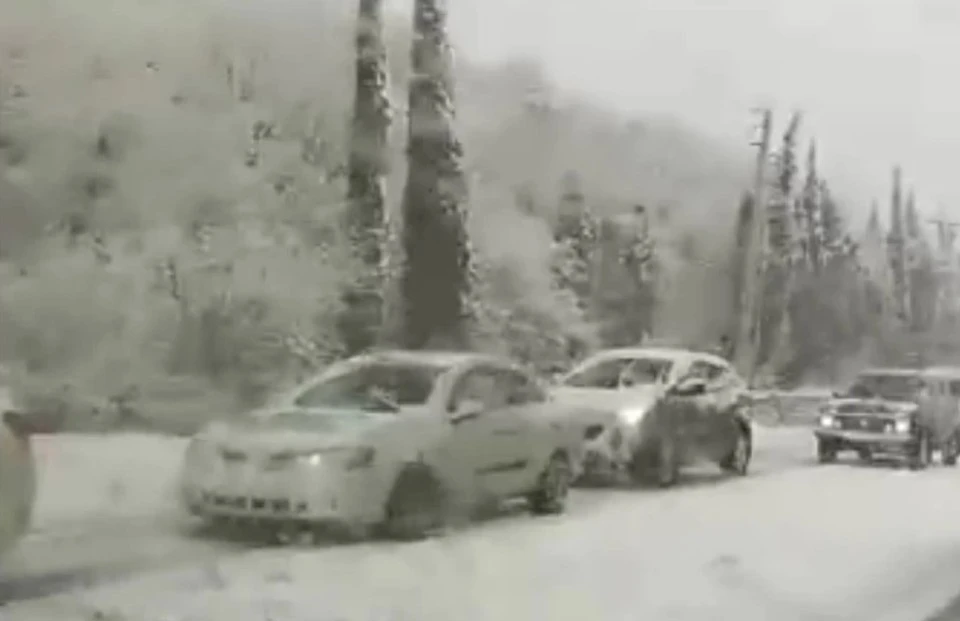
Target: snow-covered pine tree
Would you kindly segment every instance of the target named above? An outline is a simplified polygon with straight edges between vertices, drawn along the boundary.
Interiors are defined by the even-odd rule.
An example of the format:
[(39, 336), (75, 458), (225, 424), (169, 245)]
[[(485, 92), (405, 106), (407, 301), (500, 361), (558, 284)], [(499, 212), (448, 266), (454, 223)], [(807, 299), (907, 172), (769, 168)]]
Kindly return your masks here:
[(902, 199), (902, 171), (899, 166), (895, 166), (892, 173), (892, 188), (890, 210), (890, 229), (887, 240), (888, 259), (892, 276), (894, 313), (899, 320), (905, 323), (908, 319), (908, 289), (907, 274), (905, 262), (905, 242), (904, 221)]
[(348, 165), (347, 210), (345, 225), (354, 252), (361, 265), (360, 277), (343, 292), (344, 309), (339, 322), (347, 353), (355, 353), (371, 346), (377, 337), (383, 320), (382, 316), (384, 283), (383, 265), (385, 237), (386, 181), (389, 153), (388, 139), (391, 120), (391, 111), (388, 90), (388, 73), (383, 21), (383, 0), (359, 0), (355, 44), (355, 90)]
[(797, 172), (796, 141), (802, 115), (794, 113), (782, 137), (781, 146), (777, 155), (776, 176), (767, 209), (768, 225), (767, 229), (769, 254), (764, 272), (758, 365), (762, 366), (771, 359), (782, 332), (789, 294), (794, 251), (792, 226), (793, 220), (794, 185)]
[(447, 12), (444, 0), (415, 0), (411, 71), (409, 86), (408, 170), (402, 205), (402, 230), (403, 266), (400, 281), (403, 318), (402, 340), (405, 347), (453, 346), (469, 341), (469, 298), (473, 279), (471, 255), (465, 224), (466, 183), (461, 165), (462, 147), (454, 128), (452, 56), (447, 34)]

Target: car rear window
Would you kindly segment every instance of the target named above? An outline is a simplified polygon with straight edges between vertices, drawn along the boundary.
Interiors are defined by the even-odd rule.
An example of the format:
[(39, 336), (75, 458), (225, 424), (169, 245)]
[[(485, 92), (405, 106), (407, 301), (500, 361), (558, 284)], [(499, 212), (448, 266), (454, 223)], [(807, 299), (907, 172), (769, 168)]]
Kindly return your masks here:
[(605, 358), (592, 361), (588, 360), (568, 375), (561, 383), (565, 386), (580, 388), (595, 388), (614, 389), (618, 387), (621, 377), (625, 372), (629, 373), (633, 385), (653, 384), (667, 377), (673, 365), (673, 361), (665, 358), (649, 358), (623, 357), (621, 358)]

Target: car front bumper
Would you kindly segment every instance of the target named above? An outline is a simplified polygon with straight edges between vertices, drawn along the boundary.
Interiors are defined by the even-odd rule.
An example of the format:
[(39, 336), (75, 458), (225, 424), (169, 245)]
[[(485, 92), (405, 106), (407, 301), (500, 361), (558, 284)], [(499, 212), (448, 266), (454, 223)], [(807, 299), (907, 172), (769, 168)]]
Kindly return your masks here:
[(265, 522), (289, 522), (325, 524), (374, 524), (382, 519), (385, 502), (375, 473), (369, 470), (350, 472), (325, 472), (321, 469), (271, 474), (257, 473), (240, 476), (229, 476), (222, 472), (209, 472), (200, 477), (195, 473), (186, 473), (181, 482), (181, 500), (185, 509), (192, 515), (206, 519), (229, 518)]
[(817, 429), (814, 433), (818, 440), (830, 442), (838, 450), (868, 450), (874, 453), (900, 454), (907, 454), (916, 448), (916, 440), (911, 434), (900, 434), (831, 429)]

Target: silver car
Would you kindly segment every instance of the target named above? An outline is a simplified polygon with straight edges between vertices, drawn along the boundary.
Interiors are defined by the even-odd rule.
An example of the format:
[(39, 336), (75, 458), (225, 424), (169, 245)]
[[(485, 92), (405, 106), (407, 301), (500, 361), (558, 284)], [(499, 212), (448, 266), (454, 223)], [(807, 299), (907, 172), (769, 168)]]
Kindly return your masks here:
[(637, 348), (608, 349), (589, 357), (560, 380), (552, 395), (558, 405), (575, 408), (585, 442), (583, 476), (589, 479), (608, 479), (626, 473), (636, 480), (652, 480), (661, 486), (674, 485), (682, 466), (704, 459), (718, 463), (723, 470), (740, 475), (747, 473), (752, 452), (753, 435), (750, 414), (750, 397), (746, 384), (726, 360), (712, 354), (676, 348)]

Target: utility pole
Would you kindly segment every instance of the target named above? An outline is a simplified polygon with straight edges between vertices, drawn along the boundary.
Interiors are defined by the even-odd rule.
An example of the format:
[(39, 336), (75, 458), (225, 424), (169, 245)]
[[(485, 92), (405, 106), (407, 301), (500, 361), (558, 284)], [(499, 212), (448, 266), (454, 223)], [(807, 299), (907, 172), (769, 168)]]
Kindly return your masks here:
[(735, 364), (750, 386), (753, 382), (756, 363), (759, 332), (761, 284), (767, 243), (767, 218), (765, 202), (771, 131), (772, 127), (772, 111), (768, 108), (753, 111), (760, 116), (760, 139), (750, 144), (757, 149), (753, 196), (754, 210), (742, 277), (740, 310), (742, 314), (738, 318), (738, 331), (735, 342)]

